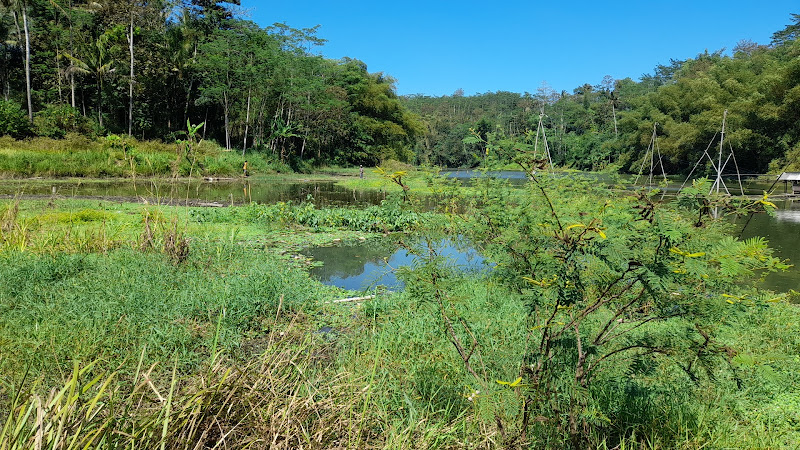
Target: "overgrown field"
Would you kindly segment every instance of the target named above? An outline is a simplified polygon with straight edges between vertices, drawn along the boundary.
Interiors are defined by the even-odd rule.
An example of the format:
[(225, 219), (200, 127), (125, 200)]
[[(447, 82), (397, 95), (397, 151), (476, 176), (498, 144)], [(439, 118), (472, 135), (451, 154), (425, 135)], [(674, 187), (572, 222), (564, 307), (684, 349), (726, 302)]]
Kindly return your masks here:
[[(762, 240), (739, 241), (729, 237), (729, 222), (711, 218), (710, 210), (743, 214), (770, 208), (768, 201), (733, 204), (723, 198), (706, 198), (702, 185), (671, 204), (657, 203), (649, 193), (620, 197), (581, 183), (540, 177), (521, 191), (487, 180), (465, 193), (450, 182), (432, 179), (427, 185), (433, 197), (444, 202), (435, 212), (421, 210), (413, 188), (378, 207), (362, 209), (319, 209), (304, 203), (202, 209), (75, 200), (7, 201), (0, 204), (0, 448), (322, 448), (590, 448), (786, 448), (800, 443), (800, 324), (792, 295), (762, 291), (752, 284), (762, 273), (783, 268)], [(296, 254), (303, 246), (372, 236), (391, 232), (403, 244), (447, 232), (471, 241), (495, 267), (487, 275), (464, 275), (427, 245), (408, 244), (421, 258), (416, 266), (400, 270), (407, 287), (402, 293), (382, 294), (362, 304), (327, 302), (355, 294), (319, 284), (306, 274), (307, 261)]]

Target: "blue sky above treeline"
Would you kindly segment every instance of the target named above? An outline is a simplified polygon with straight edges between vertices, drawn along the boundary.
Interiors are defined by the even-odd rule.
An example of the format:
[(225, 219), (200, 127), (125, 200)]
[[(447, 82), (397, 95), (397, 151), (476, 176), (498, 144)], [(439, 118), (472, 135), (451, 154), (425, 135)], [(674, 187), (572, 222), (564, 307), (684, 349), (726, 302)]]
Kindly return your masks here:
[(509, 1), (505, 2), (439, 1), (378, 2), (358, 0), (343, 2), (312, 0), (293, 2), (269, 2), (242, 0), (243, 16), (265, 27), (279, 21), (295, 28), (309, 28), (319, 24), (318, 36), (329, 41), (317, 51), (329, 58), (351, 57), (364, 61), (371, 72), (383, 72), (395, 78), (398, 94), (448, 95), (461, 88), (468, 95), (493, 91), (535, 92), (544, 82), (557, 91), (573, 89), (585, 83), (599, 84), (606, 74), (618, 79), (629, 77), (637, 80), (642, 74), (651, 73), (657, 64), (669, 64), (670, 59), (692, 58), (707, 50), (711, 52), (725, 48), (729, 52), (741, 39), (768, 45), (772, 34), (790, 24), (790, 13), (800, 13), (800, 5), (796, 0), (744, 1), (677, 1), (656, 3), (636, 1), (602, 2), (574, 1)]

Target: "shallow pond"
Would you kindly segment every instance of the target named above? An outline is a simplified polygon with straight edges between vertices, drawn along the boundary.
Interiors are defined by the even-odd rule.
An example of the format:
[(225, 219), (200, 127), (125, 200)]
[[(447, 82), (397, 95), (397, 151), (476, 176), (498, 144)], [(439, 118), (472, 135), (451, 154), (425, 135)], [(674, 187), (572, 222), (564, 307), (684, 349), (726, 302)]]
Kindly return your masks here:
[[(325, 284), (332, 285), (352, 290), (363, 291), (382, 285), (391, 290), (402, 289), (403, 283), (397, 279), (395, 272), (397, 268), (414, 264), (416, 257), (399, 247), (395, 240), (384, 239), (327, 247), (309, 248), (303, 253), (324, 265), (311, 269), (311, 274)], [(783, 259), (788, 259), (796, 265), (785, 272), (769, 274), (763, 283), (762, 287), (779, 292), (788, 292), (791, 288), (800, 292), (800, 268), (797, 264), (800, 260), (800, 198), (796, 201), (788, 200), (775, 202), (779, 208), (773, 216), (762, 214), (753, 215), (745, 226), (746, 218), (737, 223), (743, 228), (742, 239), (760, 236), (767, 238), (776, 255)], [(436, 247), (441, 255), (451, 258), (455, 267), (465, 271), (486, 269), (487, 263), (473, 247), (455, 246), (452, 242), (444, 240), (437, 243)]]
[[(380, 286), (392, 291), (404, 289), (404, 283), (397, 278), (396, 270), (401, 267), (413, 266), (420, 258), (404, 248), (400, 248), (397, 239), (384, 238), (355, 243), (350, 243), (334, 246), (312, 248), (305, 250), (304, 254), (324, 264), (310, 270), (310, 274), (325, 284), (356, 291), (364, 291), (371, 290)], [(473, 248), (457, 244), (447, 238), (431, 242), (431, 246), (439, 256), (447, 258), (453, 269), (463, 272), (481, 272), (488, 267), (483, 257)]]
[[(68, 197), (100, 198), (123, 201), (147, 199), (150, 203), (179, 203), (224, 205), (254, 202), (269, 204), (281, 201), (301, 202), (311, 200), (318, 206), (362, 206), (378, 204), (386, 197), (383, 193), (375, 191), (361, 191), (343, 188), (332, 182), (309, 181), (251, 180), (235, 180), (211, 182), (197, 180), (140, 180), (136, 182), (127, 180), (0, 180), (0, 197), (21, 194), (45, 197), (53, 195)], [(353, 286), (356, 290), (379, 284), (396, 287), (401, 285), (391, 269), (412, 262), (413, 258), (395, 246), (390, 248), (381, 245), (379, 249), (369, 249), (375, 244), (369, 243), (346, 251), (344, 247), (313, 250), (313, 258), (326, 263), (323, 267), (315, 270), (315, 276), (336, 281), (342, 285)], [(779, 209), (774, 217), (763, 215), (754, 215), (741, 237), (765, 236), (779, 257), (800, 264), (800, 198), (775, 201)], [(787, 272), (769, 275), (764, 286), (777, 291), (800, 290), (800, 267), (795, 266)], [(752, 177), (742, 180), (746, 194), (757, 195), (771, 188), (774, 182), (764, 177)], [(635, 176), (614, 177), (604, 174), (569, 172), (556, 175), (590, 178), (601, 183), (612, 183), (616, 179), (630, 184), (635, 180)], [(526, 180), (525, 173), (518, 171), (499, 171), (486, 174), (510, 180), (513, 185), (522, 185)], [(445, 171), (448, 176), (467, 180), (479, 176), (486, 176), (482, 172), (469, 170)], [(665, 188), (669, 193), (677, 191), (684, 180), (669, 177)], [(730, 190), (738, 189), (738, 180), (726, 175), (725, 180)], [(778, 184), (773, 187), (776, 194), (783, 193), (783, 184)], [(643, 176), (638, 179), (638, 185), (647, 184), (649, 177)], [(359, 281), (344, 281), (354, 276), (360, 277)]]
[(786, 272), (774, 273), (767, 276), (764, 284), (766, 288), (781, 292), (787, 292), (790, 288), (800, 292), (800, 198), (793, 200), (775, 201), (779, 209), (775, 213), (775, 217), (764, 214), (753, 215), (741, 235), (742, 239), (761, 236), (766, 238), (778, 257), (789, 260), (794, 266)]

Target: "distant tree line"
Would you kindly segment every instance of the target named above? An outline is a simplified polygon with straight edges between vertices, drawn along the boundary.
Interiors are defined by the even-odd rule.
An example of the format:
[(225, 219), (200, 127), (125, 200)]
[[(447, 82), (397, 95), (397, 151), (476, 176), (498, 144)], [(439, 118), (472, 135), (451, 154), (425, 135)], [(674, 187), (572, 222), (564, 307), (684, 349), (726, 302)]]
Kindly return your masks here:
[(543, 147), (545, 135), (554, 164), (582, 169), (614, 168), (637, 172), (654, 131), (668, 172), (688, 172), (719, 130), (724, 110), (728, 110), (727, 141), (735, 151), (741, 171), (759, 172), (800, 166), (800, 14), (791, 14), (791, 24), (774, 33), (768, 46), (742, 40), (730, 54), (705, 52), (692, 59), (673, 60), (636, 80), (605, 77), (598, 85), (584, 84), (570, 92), (556, 92), (544, 83), (535, 93), (493, 92), (466, 97), (461, 89), (447, 97), (397, 96), (392, 77), (368, 72), (365, 63), (355, 59), (329, 60), (313, 52), (326, 41), (316, 35), (317, 28), (296, 29), (282, 23), (263, 28), (234, 14), (238, 0), (143, 1), (137, 0), (0, 0), (0, 135), (62, 137), (69, 132), (88, 135), (127, 134), (142, 139), (176, 140), (191, 124), (205, 123), (202, 136), (236, 152), (261, 152), (296, 167), (324, 164), (375, 164), (387, 159), (445, 166), (477, 166), (486, 155), (486, 142)]
[[(729, 56), (720, 51), (703, 53), (692, 59), (671, 61), (666, 65), (657, 65), (653, 73), (642, 75), (637, 82), (629, 78), (617, 80), (607, 75), (599, 85), (584, 84), (570, 92), (556, 92), (544, 83), (535, 93), (498, 92), (467, 96), (460, 90), (449, 96), (433, 97), (418, 95), (403, 97), (404, 105), (422, 117), (427, 129), (416, 141), (415, 151), (420, 161), (447, 166), (477, 166), (483, 159), (487, 138), (510, 145), (533, 145), (540, 120), (544, 131), (539, 133), (538, 149), (542, 151), (545, 134), (555, 164), (582, 169), (602, 169), (612, 164), (624, 171), (638, 172), (655, 129), (665, 168), (671, 173), (687, 173), (701, 156), (720, 130), (724, 111), (728, 110), (725, 146), (733, 148), (740, 170), (751, 172), (777, 171), (793, 167), (800, 170), (800, 14), (791, 14), (792, 24), (774, 34), (769, 46), (741, 40)], [(482, 139), (463, 139), (471, 133), (479, 134)]]
[(425, 127), (399, 103), (391, 77), (369, 73), (365, 64), (355, 59), (330, 60), (314, 54), (314, 48), (325, 42), (316, 36), (316, 28), (295, 29), (281, 23), (265, 28), (235, 16), (235, 1), (185, 0), (181, 2), (126, 0), (0, 0), (0, 135), (60, 137), (70, 132), (100, 135), (108, 133), (127, 134), (140, 138), (172, 140), (186, 130), (187, 121), (194, 124), (205, 122), (204, 136), (231, 150), (269, 152), (282, 161), (294, 164), (373, 164), (388, 158), (412, 160), (412, 143)]

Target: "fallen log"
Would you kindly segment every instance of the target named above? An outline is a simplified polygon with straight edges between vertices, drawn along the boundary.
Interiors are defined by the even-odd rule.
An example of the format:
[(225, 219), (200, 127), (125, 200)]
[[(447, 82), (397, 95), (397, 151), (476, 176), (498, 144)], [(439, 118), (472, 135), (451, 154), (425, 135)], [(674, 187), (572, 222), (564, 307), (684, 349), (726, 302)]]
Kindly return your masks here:
[(338, 303), (355, 302), (368, 300), (372, 299), (376, 297), (375, 295), (367, 295), (369, 296), (353, 297), (335, 300), (329, 302), (325, 302), (326, 304), (333, 303)]

